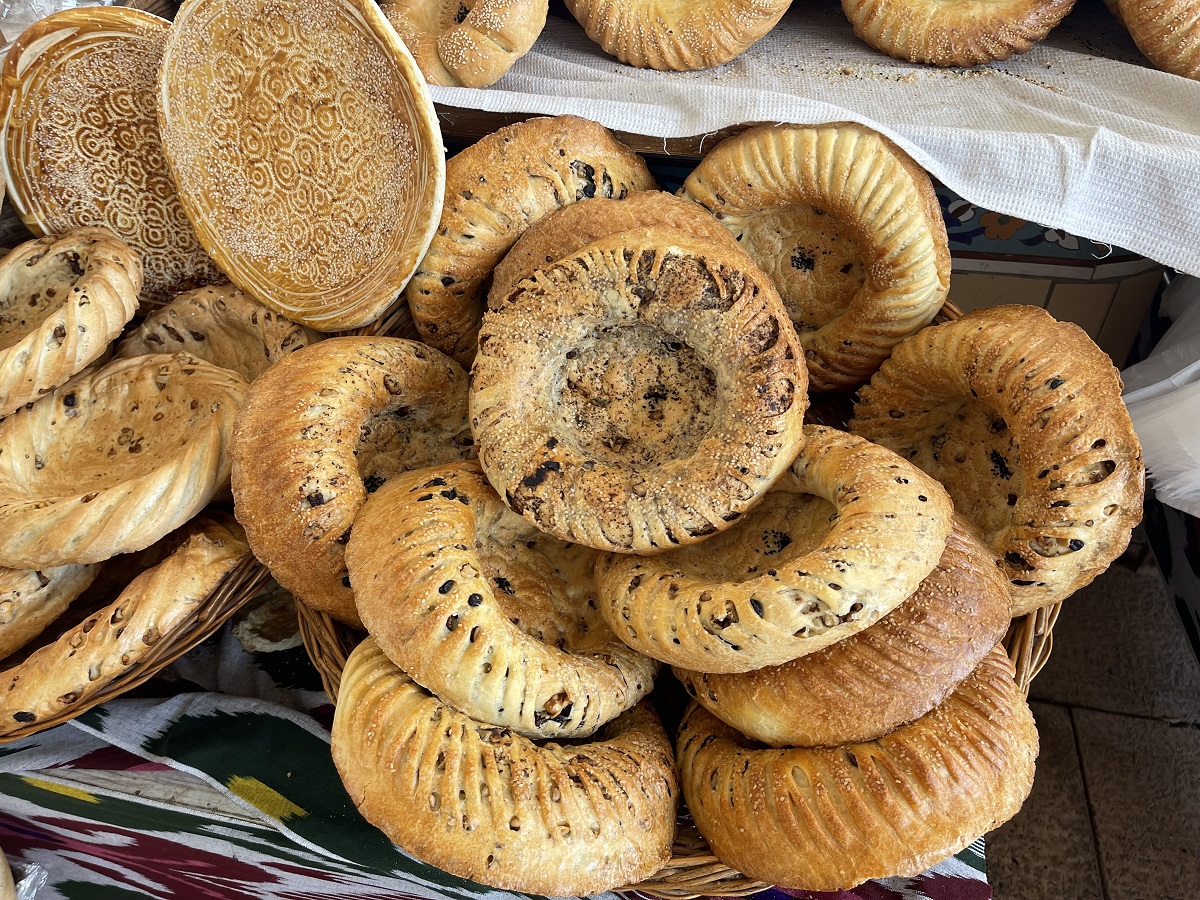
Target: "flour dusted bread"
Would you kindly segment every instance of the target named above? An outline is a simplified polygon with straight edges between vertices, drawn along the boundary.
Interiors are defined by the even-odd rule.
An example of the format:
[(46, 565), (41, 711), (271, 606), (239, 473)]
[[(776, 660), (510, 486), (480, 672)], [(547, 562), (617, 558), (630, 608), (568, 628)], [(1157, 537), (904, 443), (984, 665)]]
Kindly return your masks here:
[(596, 551), (549, 537), (505, 507), (474, 462), (422, 469), (397, 477), (370, 498), (357, 516), (346, 557), (360, 618), (388, 657), (422, 686), (479, 722), (502, 726), (532, 738), (585, 738), (650, 693), (658, 664), (625, 646), (606, 625), (597, 610), (593, 574)]
[(471, 418), (481, 463), (492, 485), (512, 509), (560, 539), (618, 552), (653, 553), (694, 542), (725, 528), (749, 510), (783, 472), (803, 441), (801, 429), (806, 400), (806, 373), (790, 322), (770, 282), (743, 254), (658, 226), (611, 235), (529, 277), (484, 317), (470, 395)]
[(535, 118), (500, 129), (458, 154), (447, 163), (446, 201), (436, 235), (405, 293), (421, 338), (469, 368), (475, 355), (477, 337), (486, 298), (488, 280), (499, 261), (527, 228), (554, 210), (589, 197), (621, 199), (634, 192), (656, 187), (644, 162), (597, 123), (573, 116)]
[(1189, 79), (1200, 79), (1200, 5), (1192, 0), (1119, 0), (1115, 4), (1119, 18), (1124, 22), (1139, 49), (1160, 69)]
[(20, 570), (0, 568), (0, 661), (20, 649), (34, 639), (70, 605), (92, 582), (96, 575), (97, 567), (93, 565), (68, 565), (40, 570)]
[(185, 540), (165, 561), (139, 575), (113, 602), (37, 650), (16, 665), (0, 672), (0, 736), (13, 729), (34, 724), (73, 706), (84, 704), (150, 653), (162, 639), (191, 620), (203, 602), (250, 551), (239, 529), (228, 517), (201, 517), (187, 527)]
[(103, 229), (83, 228), (58, 237), (46, 237), (29, 241), (8, 252), (0, 262), (0, 419), (46, 394), (103, 355), (109, 345), (138, 309), (138, 295), (142, 281), (142, 264), (135, 251)]
[(439, 352), (416, 342), (394, 338), (338, 337), (313, 345), (286, 356), (253, 383), (229, 445), (233, 461), (232, 484), (237, 516), (256, 554), (283, 587), (310, 605), (354, 626), (360, 624), (345, 564), (345, 548), (355, 516), (367, 497), (390, 477), (406, 470), (461, 459), (474, 454), (467, 420), (467, 376), (457, 364)]
[(801, 338), (813, 391), (847, 390), (866, 381), (898, 342), (930, 322), (942, 306), (949, 288), (950, 258), (942, 212), (927, 174), (884, 136), (852, 122), (815, 126), (781, 125), (756, 127), (724, 141), (706, 156), (685, 182), (681, 193), (713, 213), (776, 284)]
[(963, 519), (957, 517), (938, 566), (924, 579), (914, 594), (874, 625), (825, 649), (781, 665), (733, 675), (703, 674), (676, 668), (675, 674), (703, 707), (748, 737), (773, 746), (829, 746), (877, 739), (931, 711), (965, 679), (1006, 633), (1010, 620), (1008, 584), (995, 556)]
[(873, 47), (897, 58), (940, 66), (971, 66), (1024, 53), (1046, 36), (1074, 6), (1075, 0), (918, 0), (843, 0), (843, 7), (858, 36)]
[(114, 355), (123, 358), (152, 353), (186, 352), (217, 365), (237, 372), (251, 382), (278, 359), (321, 339), (321, 334), (289, 320), (254, 300), (232, 284), (197, 289), (180, 294), (163, 308), (152, 313), (120, 342)]
[(160, 99), (163, 146), (186, 214), (220, 269), (251, 297), (293, 320), (322, 331), (346, 330), (373, 322), (396, 300), (430, 242), (440, 214), (445, 171), (441, 135), (422, 75), (374, 0), (307, 0), (303, 3), (275, 3), (270, 0), (195, 0), (179, 10), (163, 53)]
[(199, 241), (182, 208), (164, 158), (158, 123), (158, 72), (171, 23), (144, 11), (122, 6), (70, 9), (48, 16), (24, 31), (4, 60), (2, 105), (5, 127), (2, 150), (9, 195), (23, 222), (36, 234), (58, 235), (83, 226), (104, 226), (133, 248), (144, 264), (144, 279), (140, 286), (142, 303), (151, 307), (167, 302), (174, 293), (219, 280), (221, 274)]
[(602, 613), (620, 639), (649, 656), (693, 671), (734, 673), (782, 663), (812, 653), (862, 630), (908, 599), (939, 562), (951, 530), (953, 510), (947, 493), (932, 479), (886, 449), (829, 427), (805, 426), (803, 447), (790, 469), (743, 522), (699, 545), (647, 558), (611, 553), (598, 560), (596, 575)]
[(1036, 306), (1005, 306), (977, 310), (956, 321), (924, 330), (898, 346), (870, 384), (862, 389), (850, 425), (851, 430), (888, 447), (943, 483), (954, 500), (956, 509), (973, 522), (1003, 563), (1011, 585), (1014, 617), (1062, 600), (1100, 574), (1127, 547), (1132, 529), (1141, 519), (1145, 472), (1139, 444), (1121, 397), (1121, 378), (1109, 359), (1076, 324), (1058, 322)]
[(194, 516), (229, 482), (230, 462), (225, 448), (248, 384), (242, 376), (181, 353), (114, 360), (102, 368), (84, 371), (32, 406), (0, 421), (0, 566), (31, 569), (98, 561), (147, 547)]
[(686, 71), (703, 69), (720, 65), (738, 56), (773, 28), (791, 4), (791, 0), (693, 0), (689, 2), (674, 0), (567, 0), (566, 5), (591, 38), (608, 53), (631, 66), (661, 70)]
[(623, 714), (590, 742), (536, 744), (505, 729), (476, 723), (426, 692), (391, 663), (370, 636), (352, 652), (345, 668), (332, 733), (332, 756), (350, 796), (362, 814), (409, 854), (455, 875), (495, 887), (553, 896), (589, 895), (623, 887), (652, 875), (668, 861), (674, 832), (678, 784), (669, 740), (648, 702)]
[(755, 879), (788, 888), (821, 891), (845, 890), (872, 878), (919, 875), (1016, 814), (1032, 785), (1038, 741), (1034, 720), (1014, 680), (1014, 669), (1001, 647), (991, 652), (949, 698), (931, 713), (877, 740), (824, 749), (760, 749), (696, 704), (685, 717), (676, 742), (681, 783), (689, 811), (713, 852), (727, 865)]
[(548, 9), (548, 0), (385, 0), (379, 5), (412, 55), (429, 84), (481, 88), (494, 84), (532, 47), (545, 25)]

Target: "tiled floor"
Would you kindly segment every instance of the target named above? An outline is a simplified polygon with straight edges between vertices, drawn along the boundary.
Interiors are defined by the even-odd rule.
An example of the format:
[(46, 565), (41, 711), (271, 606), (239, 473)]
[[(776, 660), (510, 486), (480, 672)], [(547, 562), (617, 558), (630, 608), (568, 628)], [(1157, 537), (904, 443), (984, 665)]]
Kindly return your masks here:
[(989, 876), (997, 900), (1198, 900), (1200, 896), (1200, 668), (1150, 558), (1135, 571), (1118, 564), (1066, 603), (1055, 631), (1055, 646), (1049, 663), (1033, 684), (1031, 702), (1039, 727), (1041, 748), (1033, 793), (1017, 817), (988, 837)]

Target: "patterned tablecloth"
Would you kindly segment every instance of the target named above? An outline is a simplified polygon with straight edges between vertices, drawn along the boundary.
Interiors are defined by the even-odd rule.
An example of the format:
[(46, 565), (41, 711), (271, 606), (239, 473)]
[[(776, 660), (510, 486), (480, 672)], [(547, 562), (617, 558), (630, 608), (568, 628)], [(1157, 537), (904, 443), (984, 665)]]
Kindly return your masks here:
[[(330, 705), (301, 647), (263, 655), (246, 653), (227, 627), (218, 637), (200, 646), (134, 695), (97, 708), (70, 723), (0, 748), (0, 846), (13, 862), (43, 866), (49, 877), (37, 900), (123, 900), (135, 898), (290, 898), (345, 897), (498, 899), (519, 896), (492, 890), (449, 875), (408, 857), (358, 814), (340, 782), (329, 754)], [(982, 840), (922, 876), (868, 883), (854, 890), (831, 894), (777, 890), (759, 896), (872, 900), (989, 900)]]

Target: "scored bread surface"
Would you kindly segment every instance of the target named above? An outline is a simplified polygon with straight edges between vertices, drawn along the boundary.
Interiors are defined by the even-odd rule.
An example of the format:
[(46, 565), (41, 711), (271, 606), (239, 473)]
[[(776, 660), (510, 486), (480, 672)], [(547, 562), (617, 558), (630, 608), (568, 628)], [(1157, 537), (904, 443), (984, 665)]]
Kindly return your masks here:
[(741, 254), (674, 230), (656, 227), (611, 235), (529, 277), (485, 316), (470, 394), (472, 425), (484, 472), (507, 504), (546, 532), (599, 549), (650, 554), (696, 541), (727, 527), (748, 510), (785, 470), (801, 444), (807, 380), (798, 345), (783, 306), (766, 277)]
[(226, 445), (248, 385), (242, 376), (181, 353), (114, 360), (99, 369), (87, 369), (32, 406), (0, 421), (0, 567), (32, 568), (102, 561), (116, 555), (143, 549), (193, 517), (229, 482), (230, 466)]
[(103, 355), (111, 341), (118, 336), (138, 309), (138, 295), (142, 282), (142, 264), (135, 251), (104, 229), (80, 228), (59, 237), (44, 237), (23, 243), (0, 259), (0, 419), (45, 395)]
[(219, 270), (202, 247), (182, 207), (164, 157), (158, 123), (158, 72), (171, 23), (141, 10), (116, 6), (66, 10), (51, 15), (25, 30), (5, 58), (1, 104), (6, 123), (2, 149), (9, 194), (20, 218), (36, 234), (58, 235), (82, 226), (104, 226), (131, 246), (144, 262), (145, 276), (140, 289), (143, 304), (156, 307), (178, 292), (221, 279)]
[(713, 853), (727, 866), (770, 885), (815, 891), (845, 890), (873, 878), (919, 875), (1014, 816), (1032, 787), (1039, 740), (1033, 717), (1014, 679), (1014, 667), (1001, 647), (994, 649), (939, 708), (877, 740), (824, 749), (760, 749), (695, 703), (686, 714), (677, 739), (677, 756), (686, 805)]
[[(724, 141), (711, 151), (686, 180), (680, 193), (714, 213), (764, 269), (775, 278), (804, 347), (812, 389), (819, 391), (844, 390), (865, 383), (899, 341), (928, 324), (942, 307), (949, 287), (950, 255), (941, 209), (927, 174), (884, 136), (855, 123), (813, 126), (781, 125), (756, 127)], [(842, 308), (828, 308), (826, 282), (845, 300)], [(820, 290), (806, 285), (810, 271)], [(812, 297), (823, 298), (815, 309)]]
[(670, 860), (678, 795), (678, 783), (669, 739), (647, 701), (624, 713), (590, 742), (536, 744), (507, 730), (477, 723), (426, 692), (391, 663), (370, 636), (352, 652), (344, 670), (332, 733), (332, 756), (350, 796), (363, 816), (412, 856), (455, 875), (496, 887), (552, 896), (581, 896), (616, 889), (649, 877)]
[(593, 574), (596, 551), (550, 538), (510, 510), (489, 486), (476, 462), (420, 469), (392, 480), (369, 499), (356, 518), (346, 557), (360, 618), (388, 657), (422, 686), (478, 721), (505, 727), (532, 738), (588, 736), (651, 692), (658, 664), (625, 646), (606, 626), (597, 609)]
[(619, 638), (647, 655), (682, 668), (702, 672), (735, 673), (783, 663), (814, 652), (863, 630), (909, 598), (940, 561), (952, 526), (953, 507), (943, 487), (887, 449), (831, 428), (805, 425), (803, 447), (792, 466), (759, 507), (732, 529), (693, 547), (648, 558), (610, 552), (597, 561), (596, 576), (602, 613)]
[(1074, 324), (1058, 322), (1043, 310), (1026, 305), (980, 309), (958, 320), (925, 330), (899, 345), (869, 385), (862, 389), (849, 428), (888, 447), (945, 484), (959, 512), (972, 521), (1004, 564), (1011, 587), (1014, 617), (1062, 600), (1097, 577), (1127, 547), (1132, 529), (1141, 519), (1145, 475), (1140, 446), (1121, 396), (1122, 382), (1110, 359)]
[(742, 674), (704, 674), (676, 668), (675, 673), (693, 698), (709, 711), (750, 738), (775, 746), (829, 746), (876, 739), (921, 716), (943, 701), (1003, 637), (1010, 621), (1008, 583), (993, 553), (958, 516), (940, 562), (912, 596), (872, 626), (827, 648), (780, 666), (764, 668)]
[(1139, 49), (1160, 69), (1185, 78), (1200, 79), (1200, 5), (1190, 0), (1121, 0), (1109, 4), (1117, 6), (1118, 17), (1124, 22)]
[(525, 230), (553, 210), (589, 197), (621, 199), (636, 191), (652, 189), (656, 186), (642, 158), (617, 141), (602, 125), (574, 116), (536, 118), (502, 128), (456, 155), (447, 163), (446, 200), (435, 237), (405, 293), (421, 338), (469, 368), (476, 353), (477, 334), (484, 309), (488, 280), (499, 261)]
[(345, 564), (345, 548), (353, 521), (369, 493), (400, 472), (472, 456), (473, 449), (467, 421), (467, 375), (454, 361), (426, 345), (398, 338), (336, 337), (312, 345), (283, 358), (254, 382), (234, 429), (229, 451), (233, 459), (232, 484), (236, 514), (256, 555), (283, 587), (310, 605), (354, 626), (360, 624)]
[(97, 573), (97, 565), (68, 565), (40, 570), (21, 570), (0, 568), (0, 661), (23, 647), (38, 636), (52, 622), (92, 583)]

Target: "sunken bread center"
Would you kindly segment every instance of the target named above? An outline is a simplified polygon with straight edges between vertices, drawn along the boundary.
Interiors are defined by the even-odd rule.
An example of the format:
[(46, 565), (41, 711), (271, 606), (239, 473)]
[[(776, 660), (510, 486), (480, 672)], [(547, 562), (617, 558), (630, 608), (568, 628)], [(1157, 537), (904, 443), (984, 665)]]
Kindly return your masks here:
[[(0, 283), (0, 348), (14, 346), (28, 335), (37, 330), (50, 315), (63, 307), (67, 295), (84, 274), (85, 264), (78, 253), (73, 251), (46, 255), (26, 265), (6, 268), (5, 276)], [(66, 337), (65, 333), (54, 336), (61, 342)]]

